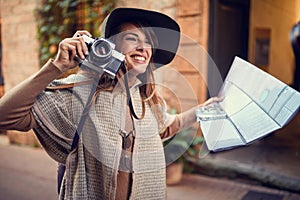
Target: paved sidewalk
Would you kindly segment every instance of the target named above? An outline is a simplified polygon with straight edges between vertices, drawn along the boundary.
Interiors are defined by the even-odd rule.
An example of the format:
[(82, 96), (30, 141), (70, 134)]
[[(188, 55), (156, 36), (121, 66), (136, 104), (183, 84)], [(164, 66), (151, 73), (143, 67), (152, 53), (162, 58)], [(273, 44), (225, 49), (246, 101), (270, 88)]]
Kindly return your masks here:
[[(44, 151), (39, 148), (24, 147), (13, 145), (8, 145), (4, 136), (0, 136), (0, 153), (1, 157), (0, 166), (0, 200), (34, 200), (36, 199), (51, 200), (57, 199), (56, 190), (56, 163), (46, 155)], [(275, 195), (281, 197), (282, 200), (300, 200), (300, 195), (285, 191), (271, 189), (223, 179), (197, 175), (188, 175), (184, 175), (182, 182), (177, 185), (168, 187), (168, 200), (244, 200), (248, 199), (244, 198), (250, 190), (262, 192), (266, 195)], [(262, 200), (270, 200), (265, 198), (259, 198)]]
[(186, 174), (183, 178), (182, 182), (178, 185), (168, 187), (168, 200), (232, 200), (300, 200), (300, 194), (297, 194), (285, 191), (272, 189), (255, 185), (246, 184), (242, 182), (235, 181), (218, 178), (214, 178), (206, 176)]
[(0, 153), (1, 157), (0, 162), (0, 200), (53, 200), (57, 199), (56, 190), (56, 164), (44, 151), (39, 148), (24, 147), (13, 145), (6, 145), (4, 141), (5, 139), (2, 135), (0, 138)]

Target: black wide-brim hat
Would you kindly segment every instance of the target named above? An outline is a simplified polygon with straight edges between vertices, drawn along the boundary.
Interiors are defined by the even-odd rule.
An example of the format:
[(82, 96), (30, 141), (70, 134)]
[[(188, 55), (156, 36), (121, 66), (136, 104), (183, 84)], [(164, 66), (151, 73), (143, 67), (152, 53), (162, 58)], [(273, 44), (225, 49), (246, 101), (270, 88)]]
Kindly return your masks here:
[(151, 27), (152, 27), (158, 39), (158, 46), (155, 50), (153, 56), (153, 62), (157, 68), (167, 64), (171, 62), (174, 58), (176, 54), (179, 45), (180, 37), (180, 28), (176, 21), (170, 17), (164, 14), (159, 12), (141, 9), (133, 8), (115, 8), (109, 15), (105, 20), (102, 28), (104, 32), (103, 34), (105, 38), (110, 38), (113, 29), (118, 27), (124, 23), (134, 21), (140, 21), (145, 22)]

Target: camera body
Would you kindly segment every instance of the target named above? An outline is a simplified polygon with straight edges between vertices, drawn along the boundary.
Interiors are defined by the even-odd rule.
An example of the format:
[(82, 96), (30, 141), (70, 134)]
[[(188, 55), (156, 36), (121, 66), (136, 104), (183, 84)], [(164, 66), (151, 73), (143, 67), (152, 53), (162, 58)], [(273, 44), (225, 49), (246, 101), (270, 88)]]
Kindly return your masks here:
[(81, 67), (85, 67), (99, 73), (103, 73), (103, 72), (107, 73), (110, 77), (114, 79), (118, 71), (123, 63), (125, 59), (125, 56), (121, 53), (115, 50), (115, 44), (108, 40), (103, 38), (92, 38), (85, 35), (80, 36), (83, 38), (89, 50), (89, 54), (85, 59), (80, 62), (79, 66)]

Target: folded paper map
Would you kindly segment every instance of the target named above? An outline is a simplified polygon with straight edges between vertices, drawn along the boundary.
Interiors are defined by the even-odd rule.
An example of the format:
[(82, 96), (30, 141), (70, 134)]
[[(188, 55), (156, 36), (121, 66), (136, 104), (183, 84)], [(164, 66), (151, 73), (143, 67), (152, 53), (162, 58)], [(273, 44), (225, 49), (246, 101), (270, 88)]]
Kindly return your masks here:
[(200, 108), (196, 112), (208, 149), (212, 151), (218, 151), (248, 144), (276, 130), (281, 128), (288, 123), (299, 110), (300, 102), (300, 93), (272, 76), (253, 65), (238, 57), (235, 58), (222, 87), (219, 96), (225, 97), (222, 102), (212, 104), (208, 106)]

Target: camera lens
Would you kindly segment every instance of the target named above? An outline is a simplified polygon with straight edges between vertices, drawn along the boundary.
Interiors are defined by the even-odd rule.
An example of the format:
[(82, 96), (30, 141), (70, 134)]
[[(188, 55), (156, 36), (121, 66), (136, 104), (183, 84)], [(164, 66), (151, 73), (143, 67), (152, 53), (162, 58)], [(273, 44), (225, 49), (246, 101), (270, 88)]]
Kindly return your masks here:
[(102, 62), (109, 58), (110, 58), (111, 54), (111, 48), (108, 42), (107, 42), (103, 40), (99, 40), (97, 41), (93, 44), (92, 49), (94, 55), (97, 60), (101, 62), (102, 60)]
[(95, 51), (97, 55), (102, 56), (107, 56), (109, 54), (110, 50), (106, 43), (102, 42), (101, 43), (96, 45), (95, 47)]

